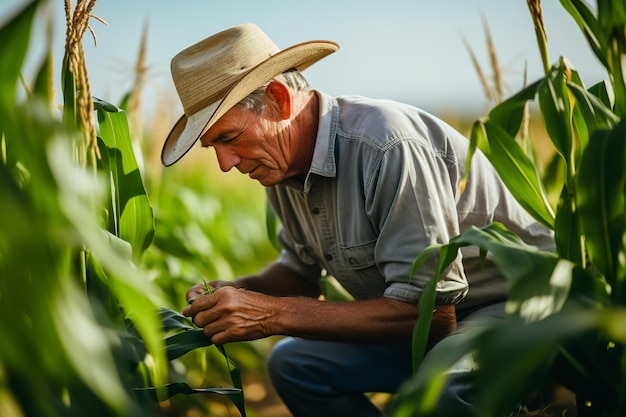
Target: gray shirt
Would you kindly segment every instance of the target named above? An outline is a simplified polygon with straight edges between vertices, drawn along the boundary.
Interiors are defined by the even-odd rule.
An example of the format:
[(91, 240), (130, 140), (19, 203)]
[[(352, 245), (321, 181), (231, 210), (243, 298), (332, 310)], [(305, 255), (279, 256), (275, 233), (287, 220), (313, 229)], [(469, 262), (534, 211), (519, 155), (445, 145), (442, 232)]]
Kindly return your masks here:
[[(288, 180), (267, 190), (268, 198), (282, 225), (279, 237), (283, 247), (279, 261), (314, 283), (324, 272), (333, 275), (355, 299), (368, 299), (382, 296), (417, 303), (424, 287), (432, 277), (436, 267), (434, 260), (423, 265), (409, 281), (409, 275), (416, 256), (426, 247), (435, 243), (444, 243), (473, 225), (481, 228), (495, 221), (501, 222), (528, 243), (547, 248), (553, 245), (551, 233), (528, 215), (510, 194), (485, 156), (479, 152), (473, 157), (469, 179), (463, 192), (458, 188), (464, 172), (469, 140), (441, 120), (415, 107), (386, 100), (375, 100), (357, 96), (332, 97), (317, 91), (320, 101), (320, 119), (312, 163), (306, 178)], [(437, 287), (437, 303), (457, 303), (466, 297), (462, 304), (466, 307), (502, 300), (506, 293), (506, 283), (495, 268), (484, 269), (477, 261), (478, 250), (464, 250), (445, 272)]]

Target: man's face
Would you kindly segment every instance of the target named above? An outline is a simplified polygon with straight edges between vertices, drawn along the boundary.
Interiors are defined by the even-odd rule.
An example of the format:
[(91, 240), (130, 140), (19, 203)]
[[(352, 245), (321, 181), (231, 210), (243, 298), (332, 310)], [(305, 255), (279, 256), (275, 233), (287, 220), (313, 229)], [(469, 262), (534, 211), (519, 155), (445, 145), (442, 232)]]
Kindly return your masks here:
[(226, 172), (235, 167), (241, 172), (258, 181), (265, 186), (270, 186), (280, 183), (285, 179), (296, 174), (290, 171), (290, 165), (293, 155), (289, 145), (288, 130), (289, 120), (282, 120), (274, 106), (268, 105), (262, 114), (235, 106), (225, 113), (200, 139), (203, 147), (212, 146), (215, 150), (219, 165), (221, 170)]

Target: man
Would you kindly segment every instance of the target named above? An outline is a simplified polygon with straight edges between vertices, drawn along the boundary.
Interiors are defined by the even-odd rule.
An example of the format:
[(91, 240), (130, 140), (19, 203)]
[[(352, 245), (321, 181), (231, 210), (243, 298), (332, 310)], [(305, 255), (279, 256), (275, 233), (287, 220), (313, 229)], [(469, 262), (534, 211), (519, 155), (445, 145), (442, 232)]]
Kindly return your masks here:
[[(421, 292), (435, 270), (434, 262), (423, 266), (414, 277), (409, 277), (414, 258), (427, 246), (447, 241), (472, 225), (480, 227), (499, 220), (530, 244), (551, 245), (551, 235), (518, 206), (482, 153), (473, 158), (469, 179), (463, 193), (459, 187), (465, 168), (468, 140), (442, 121), (414, 107), (390, 101), (374, 100), (356, 96), (335, 98), (309, 88), (300, 71), (338, 49), (337, 44), (327, 41), (304, 42), (281, 51), (256, 25), (246, 24), (222, 31), (182, 51), (172, 61), (172, 75), (185, 112), (169, 134), (161, 158), (166, 167), (176, 162), (199, 140), (203, 147), (213, 147), (223, 172), (235, 168), (267, 187), (267, 196), (282, 225), (279, 237), (283, 248), (279, 259), (258, 274), (239, 278), (233, 282), (214, 281), (215, 292), (201, 296), (202, 285), (195, 286), (186, 294), (190, 304), (183, 312), (217, 344), (263, 338), (272, 335), (289, 336), (277, 344), (268, 362), (270, 377), (277, 392), (294, 416), (379, 416), (383, 414), (363, 395), (368, 392), (394, 392), (411, 374), (411, 334), (417, 318)], [(477, 253), (460, 255), (439, 282), (431, 332), (431, 345), (455, 331), (458, 322), (501, 311), (506, 292), (505, 281), (493, 268), (480, 268)], [(352, 302), (328, 302), (320, 299), (319, 278), (327, 273), (335, 277), (356, 300)], [(458, 414), (469, 403), (455, 392), (444, 405)]]

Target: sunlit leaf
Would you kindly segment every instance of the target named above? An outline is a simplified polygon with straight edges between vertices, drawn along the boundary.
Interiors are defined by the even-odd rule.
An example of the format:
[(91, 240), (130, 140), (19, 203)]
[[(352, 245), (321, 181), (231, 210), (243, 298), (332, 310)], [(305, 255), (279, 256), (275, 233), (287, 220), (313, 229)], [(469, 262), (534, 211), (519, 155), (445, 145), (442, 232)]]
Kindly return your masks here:
[(456, 257), (459, 248), (466, 246), (477, 246), (489, 253), (509, 282), (509, 292), (506, 310), (510, 314), (518, 315), (524, 319), (530, 321), (541, 319), (560, 310), (566, 302), (571, 284), (571, 271), (573, 266), (550, 252), (539, 251), (536, 247), (528, 245), (500, 224), (495, 223), (481, 229), (473, 227), (450, 240), (448, 244), (431, 245), (416, 258), (411, 274), (415, 272), (427, 258), (439, 253), (439, 261), (437, 271), (424, 290), (419, 304), (420, 312), (417, 324), (413, 333), (413, 359), (414, 373), (420, 366), (426, 348), (434, 304), (436, 284), (440, 275)]
[(606, 104), (593, 94), (574, 84), (568, 83), (567, 86), (574, 95), (577, 101), (577, 104), (583, 116), (589, 132), (604, 128), (610, 128), (619, 122), (619, 118), (612, 112), (610, 108), (606, 107)]
[(420, 359), (420, 365), (414, 376), (401, 386), (399, 392), (392, 405), (390, 416), (399, 417), (428, 416), (437, 404), (448, 379), (447, 372), (460, 361), (471, 360), (474, 342), (478, 334), (486, 329), (479, 327), (474, 327), (465, 332), (449, 336), (437, 343), (424, 359)]
[(585, 36), (589, 45), (598, 59), (602, 62), (605, 67), (609, 66), (602, 48), (602, 43), (605, 41), (603, 35), (600, 31), (599, 24), (589, 5), (585, 1), (579, 0), (559, 0), (565, 9), (571, 16)]
[(548, 227), (553, 228), (554, 215), (546, 196), (534, 165), (517, 142), (502, 128), (490, 122), (483, 123), (474, 125), (472, 132), (472, 140), (479, 144), (488, 142), (489, 148), (481, 148), (496, 169), (507, 187), (520, 204), (537, 220)]
[(540, 84), (541, 79), (533, 83), (498, 105), (491, 109), (488, 115), (489, 121), (498, 125), (506, 131), (510, 137), (515, 137), (519, 131), (524, 116), (525, 108), (527, 102), (534, 99), (537, 92), (537, 89)]
[(565, 160), (568, 167), (574, 163), (571, 160), (572, 138), (571, 119), (570, 120), (571, 110), (569, 95), (565, 81), (565, 65), (563, 61), (558, 65), (552, 68), (538, 87), (538, 97), (541, 110), (547, 132), (557, 151)]
[(135, 158), (126, 117), (124, 111), (110, 111), (110, 106), (102, 105), (98, 111), (98, 119), (100, 131), (100, 136), (108, 151), (108, 170), (110, 171), (112, 192), (114, 204), (114, 213), (108, 214), (113, 217), (112, 233), (131, 243), (134, 260), (139, 261), (142, 257), (144, 252), (151, 243), (154, 236), (154, 220), (152, 208), (148, 199), (137, 163)]

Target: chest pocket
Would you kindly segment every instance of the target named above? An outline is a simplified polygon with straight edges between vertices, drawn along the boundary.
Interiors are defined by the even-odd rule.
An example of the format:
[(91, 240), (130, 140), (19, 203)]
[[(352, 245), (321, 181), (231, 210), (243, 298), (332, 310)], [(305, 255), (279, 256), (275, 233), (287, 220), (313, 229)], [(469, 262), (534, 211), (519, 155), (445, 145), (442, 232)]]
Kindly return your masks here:
[(351, 246), (340, 245), (340, 249), (342, 264), (342, 269), (344, 273), (340, 275), (341, 279), (338, 278), (339, 282), (352, 294), (355, 299), (369, 299), (383, 296), (386, 285), (384, 277), (380, 272), (376, 264), (374, 255), (376, 242), (375, 240), (359, 245)]
[(345, 266), (350, 269), (357, 270), (367, 268), (375, 265), (375, 261), (374, 252), (376, 241), (374, 240), (366, 243), (354, 246), (341, 246), (341, 252)]

